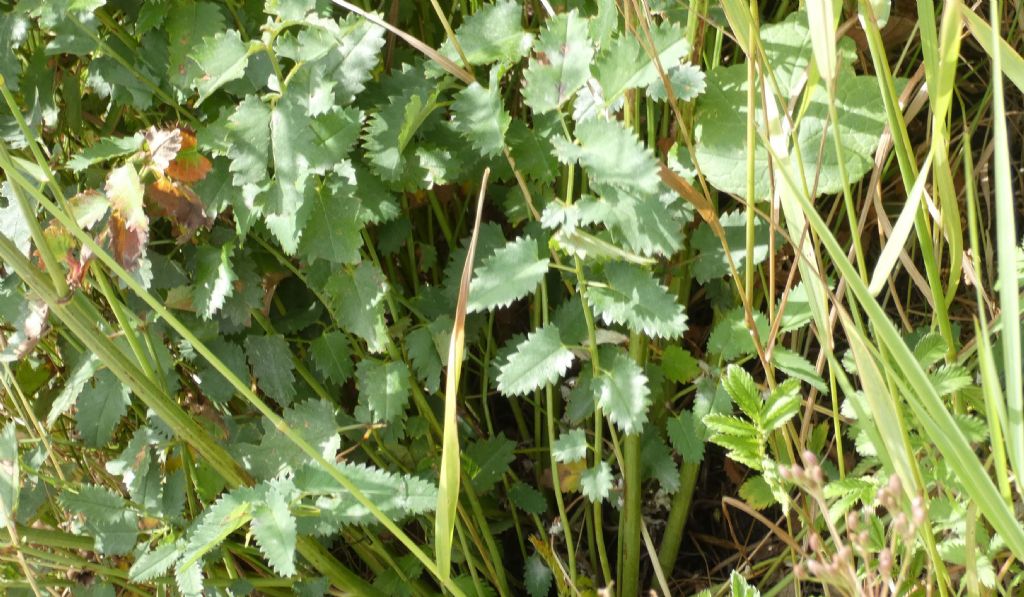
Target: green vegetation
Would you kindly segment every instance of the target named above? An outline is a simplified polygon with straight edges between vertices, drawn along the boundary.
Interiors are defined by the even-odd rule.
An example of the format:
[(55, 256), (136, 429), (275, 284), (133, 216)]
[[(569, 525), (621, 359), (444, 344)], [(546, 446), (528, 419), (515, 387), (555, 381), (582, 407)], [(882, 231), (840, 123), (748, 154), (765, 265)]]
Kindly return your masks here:
[(0, 3), (0, 523), (0, 588), (10, 595), (642, 595), (1012, 595), (1024, 580), (1024, 359), (1021, 336), (1024, 247), (1020, 233), (1024, 7), (1016, 0), (986, 3), (978, 14), (961, 0), (794, 2), (464, 0), (349, 4), (346, 0), (26, 0)]

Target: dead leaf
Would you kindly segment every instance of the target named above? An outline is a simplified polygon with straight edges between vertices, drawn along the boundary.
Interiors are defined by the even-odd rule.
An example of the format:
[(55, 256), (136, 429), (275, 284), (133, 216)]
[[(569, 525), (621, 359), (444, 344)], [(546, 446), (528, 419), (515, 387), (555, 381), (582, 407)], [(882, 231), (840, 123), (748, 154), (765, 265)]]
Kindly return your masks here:
[(186, 129), (181, 129), (181, 147), (176, 156), (170, 163), (165, 171), (168, 176), (178, 181), (190, 184), (204, 179), (211, 169), (212, 165), (209, 159), (199, 153), (196, 146), (196, 138), (193, 132)]
[(146, 131), (144, 136), (151, 162), (160, 172), (164, 172), (168, 167), (171, 161), (174, 160), (182, 146), (182, 137), (181, 130), (177, 128), (171, 129), (159, 129), (153, 126)]
[(198, 196), (186, 185), (177, 183), (168, 178), (159, 178), (154, 183), (147, 185), (146, 190), (148, 196), (155, 204), (160, 215), (166, 217), (174, 223), (177, 229), (178, 242), (181, 243), (191, 239), (199, 228), (209, 228), (212, 224), (212, 219), (205, 212), (205, 208)]

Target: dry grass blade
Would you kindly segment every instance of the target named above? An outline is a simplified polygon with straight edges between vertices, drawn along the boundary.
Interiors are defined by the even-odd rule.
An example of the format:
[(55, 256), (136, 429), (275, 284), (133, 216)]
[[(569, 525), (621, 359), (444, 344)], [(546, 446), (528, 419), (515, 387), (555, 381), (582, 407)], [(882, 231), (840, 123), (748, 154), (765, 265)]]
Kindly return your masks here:
[(440, 474), (435, 523), (436, 559), (440, 578), (446, 581), (450, 575), (452, 542), (458, 504), (460, 477), (460, 451), (457, 424), (457, 397), (465, 340), (465, 324), (470, 284), (472, 278), (474, 258), (482, 219), (482, 209), (490, 172), (488, 167), (484, 172), (478, 197), (473, 231), (461, 277), (454, 323), (448, 351), (448, 366), (446, 374), (444, 420)]

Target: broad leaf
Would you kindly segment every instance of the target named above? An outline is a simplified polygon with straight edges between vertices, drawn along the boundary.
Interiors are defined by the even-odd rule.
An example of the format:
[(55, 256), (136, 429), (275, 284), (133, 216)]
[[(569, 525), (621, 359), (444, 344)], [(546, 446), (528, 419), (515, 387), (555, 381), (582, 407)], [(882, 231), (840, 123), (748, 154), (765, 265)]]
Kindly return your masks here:
[(353, 364), (351, 358), (351, 349), (348, 340), (344, 334), (336, 330), (325, 333), (314, 339), (310, 346), (310, 350), (315, 366), (325, 378), (329, 379), (336, 383), (345, 383), (351, 376), (353, 372)]
[(352, 271), (340, 271), (331, 276), (325, 284), (325, 291), (330, 300), (330, 306), (342, 328), (364, 339), (370, 351), (379, 353), (384, 350), (387, 334), (383, 316), (383, 300), (387, 290), (386, 281), (381, 271), (370, 262), (363, 261)]
[(367, 359), (360, 362), (355, 370), (360, 402), (366, 405), (373, 414), (374, 423), (392, 423), (404, 418), (410, 396), (409, 371), (403, 362), (385, 362)]
[(452, 105), (454, 127), (463, 136), (483, 155), (492, 157), (500, 153), (504, 145), (505, 134), (511, 122), (511, 117), (504, 108), (501, 96), (497, 70), (492, 70), (488, 87), (483, 87), (477, 82), (473, 82), (456, 94), (455, 100)]
[(82, 529), (86, 534), (94, 537), (96, 549), (101, 553), (107, 555), (123, 555), (128, 553), (134, 548), (138, 534), (138, 518), (136, 513), (124, 499), (103, 487), (92, 485), (84, 485), (75, 493), (68, 490), (62, 492), (61, 501), (68, 510), (84, 517)]
[[(464, 56), (471, 65), (483, 65), (495, 62), (509, 63), (516, 61), (526, 55), (533, 41), (533, 36), (522, 28), (523, 9), (520, 3), (508, 0), (501, 0), (493, 4), (485, 4), (466, 18), (455, 32)], [(450, 41), (446, 39), (439, 51), (443, 56), (458, 63), (461, 59)]]
[(261, 551), (274, 570), (280, 575), (286, 577), (295, 574), (296, 520), (290, 510), (289, 495), (294, 489), (289, 482), (278, 482), (270, 485), (266, 493), (265, 500), (254, 508), (251, 528), (252, 533)]
[(196, 102), (197, 107), (214, 92), (229, 82), (242, 77), (248, 64), (250, 51), (236, 30), (228, 30), (204, 39), (191, 55), (198, 68), (198, 75), (193, 81), (200, 94)]
[(609, 497), (613, 482), (612, 474), (610, 465), (605, 462), (600, 462), (594, 467), (584, 470), (580, 478), (580, 492), (592, 502), (597, 503), (604, 501)]
[(128, 388), (109, 370), (104, 370), (95, 376), (95, 385), (86, 385), (77, 400), (76, 427), (88, 446), (101, 447), (111, 439), (114, 429), (125, 413), (129, 403)]
[(563, 433), (552, 443), (551, 448), (552, 455), (557, 462), (568, 463), (584, 459), (586, 456), (588, 445), (586, 434), (582, 429), (574, 429), (567, 432)]
[(287, 406), (295, 396), (295, 380), (293, 372), (294, 366), (292, 359), (292, 354), (286, 339), (280, 335), (267, 335), (263, 336), (248, 336), (245, 341), (245, 348), (248, 361), (256, 377), (259, 388), (270, 397), (282, 406)]
[(471, 443), (464, 451), (465, 466), (464, 471), (469, 478), (475, 491), (480, 494), (484, 494), (490, 491), (501, 479), (515, 458), (514, 450), (516, 446), (515, 442), (506, 438), (502, 432), (496, 436)]
[[(657, 53), (659, 66), (666, 71), (677, 65), (680, 59), (690, 53), (690, 46), (679, 25), (664, 20), (660, 25), (651, 28), (650, 32), (653, 48), (642, 49), (634, 33), (626, 32), (615, 39), (607, 49), (602, 52), (595, 67), (596, 78), (601, 85), (605, 106), (611, 106), (628, 89), (646, 87), (660, 80), (658, 69), (648, 52), (652, 50)], [(637, 31), (636, 35), (644, 35)]]
[(209, 319), (222, 308), (227, 298), (231, 297), (234, 292), (234, 284), (237, 278), (231, 263), (231, 259), (235, 246), (231, 243), (225, 243), (218, 247), (207, 245), (199, 246), (196, 253), (196, 270), (192, 294), (192, 304), (198, 314), (205, 319)]
[(593, 49), (588, 38), (587, 22), (575, 9), (570, 12), (561, 14), (548, 19), (534, 47), (535, 56), (530, 58), (524, 77), (523, 101), (536, 113), (540, 114), (558, 109), (586, 82), (590, 75), (590, 63), (593, 57)]

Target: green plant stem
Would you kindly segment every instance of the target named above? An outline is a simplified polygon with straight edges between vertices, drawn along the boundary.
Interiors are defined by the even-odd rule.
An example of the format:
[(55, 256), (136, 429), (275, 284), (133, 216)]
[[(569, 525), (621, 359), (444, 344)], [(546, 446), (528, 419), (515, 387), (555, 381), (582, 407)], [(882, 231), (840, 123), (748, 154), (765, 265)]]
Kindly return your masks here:
[[(638, 595), (640, 574), (642, 508), (641, 498), (642, 483), (640, 453), (640, 433), (632, 433), (623, 438), (623, 454), (622, 473), (624, 480), (624, 490), (623, 521), (620, 531), (622, 538), (622, 547), (621, 556), (622, 562), (618, 593), (624, 597)], [(643, 337), (631, 332), (629, 345), (631, 357), (643, 367), (644, 351)]]
[(700, 468), (700, 463), (684, 462), (680, 468), (679, 473), (680, 487), (673, 496), (662, 541), (658, 551), (658, 558), (664, 574), (670, 576), (675, 566), (691, 507), (697, 479)]

